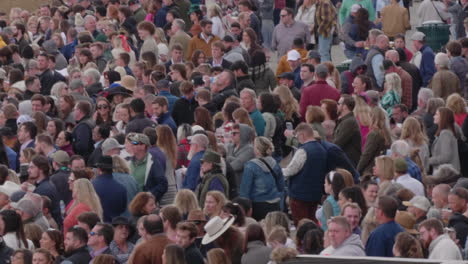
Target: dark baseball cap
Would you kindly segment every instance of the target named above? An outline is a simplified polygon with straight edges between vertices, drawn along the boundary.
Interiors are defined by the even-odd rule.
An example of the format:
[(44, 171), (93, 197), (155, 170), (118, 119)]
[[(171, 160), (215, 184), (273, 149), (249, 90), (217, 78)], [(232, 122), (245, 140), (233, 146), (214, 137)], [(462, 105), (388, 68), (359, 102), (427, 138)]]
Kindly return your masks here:
[(293, 80), (295, 79), (295, 76), (293, 72), (285, 72), (281, 74), (277, 77), (291, 80)]
[(235, 42), (233, 37), (229, 35), (225, 35), (223, 39), (223, 41), (228, 42), (234, 43)]
[(320, 59), (321, 57), (319, 53), (320, 52), (318, 52), (314, 50), (310, 50), (308, 53), (308, 54), (307, 58), (314, 59)]

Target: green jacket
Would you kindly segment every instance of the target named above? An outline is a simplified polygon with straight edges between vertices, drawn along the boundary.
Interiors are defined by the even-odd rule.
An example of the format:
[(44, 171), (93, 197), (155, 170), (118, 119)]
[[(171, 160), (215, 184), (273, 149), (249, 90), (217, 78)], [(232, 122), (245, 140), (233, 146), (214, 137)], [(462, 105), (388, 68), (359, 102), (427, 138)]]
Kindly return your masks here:
[(214, 190), (217, 190), (223, 193), (227, 197), (229, 197), (229, 185), (227, 180), (225, 176), (220, 169), (217, 168), (212, 170), (203, 176), (201, 183), (197, 187), (196, 191), (199, 202), (200, 207), (203, 208), (207, 192)]

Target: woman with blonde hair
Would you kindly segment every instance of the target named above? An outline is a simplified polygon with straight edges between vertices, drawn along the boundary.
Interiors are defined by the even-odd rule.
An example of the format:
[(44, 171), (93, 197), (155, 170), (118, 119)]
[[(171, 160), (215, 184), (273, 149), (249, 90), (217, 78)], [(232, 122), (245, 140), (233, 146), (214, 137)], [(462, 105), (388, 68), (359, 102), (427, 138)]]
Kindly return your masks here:
[(239, 108), (235, 110), (232, 115), (234, 119), (235, 123), (240, 124), (245, 124), (249, 126), (254, 129), (255, 129), (252, 119), (251, 119), (249, 114), (248, 111), (243, 108)]
[(208, 6), (207, 11), (207, 16), (213, 23), (212, 30), (212, 34), (220, 38), (221, 39), (225, 36), (227, 27), (226, 29), (225, 23), (223, 20), (223, 16), (222, 11), (219, 5), (215, 4), (213, 4)]
[(356, 104), (354, 109), (353, 112), (359, 125), (361, 134), (361, 145), (363, 151), (366, 142), (367, 136), (370, 131), (371, 119), (371, 108), (365, 101), (362, 97), (358, 96), (352, 96), (355, 100)]
[(378, 107), (374, 107), (371, 112), (371, 118), (370, 133), (368, 134), (366, 143), (364, 147), (364, 150), (360, 158), (357, 168), (358, 171), (361, 175), (370, 174), (374, 165), (374, 158), (382, 154), (386, 149), (390, 147), (391, 143), (391, 137), (389, 129), (386, 124), (386, 115), (384, 111)]
[(291, 91), (287, 86), (283, 85), (279, 85), (273, 90), (273, 94), (275, 94), (279, 96), (281, 103), (280, 109), (285, 115), (285, 120), (286, 122), (290, 122), (294, 125), (292, 126), (295, 127), (300, 123), (299, 104), (297, 100), (294, 97)]
[(467, 107), (464, 99), (457, 93), (454, 93), (449, 96), (448, 97), (446, 101), (446, 107), (453, 111), (456, 124), (457, 123), (461, 128), (465, 122), (467, 126), (468, 125), (467, 118), (468, 114), (466, 109)]
[(385, 110), (390, 117), (391, 115), (393, 106), (401, 103), (402, 90), (401, 81), (400, 77), (395, 73), (390, 73), (385, 75), (384, 90), (384, 94), (382, 97), (381, 101), (381, 105)]
[(423, 132), (423, 125), (415, 117), (410, 116), (405, 119), (402, 126), (402, 130), (400, 138), (401, 139), (407, 142), (411, 149), (419, 149), (418, 154), (421, 160), (423, 166), (426, 172), (429, 171), (429, 155), (430, 155), (427, 135)]
[(157, 137), (157, 146), (165, 153), (166, 157), (166, 169), (165, 174), (167, 181), (168, 187), (166, 192), (161, 198), (159, 202), (161, 206), (172, 204), (176, 195), (177, 189), (175, 177), (175, 169), (177, 165), (177, 146), (176, 139), (173, 133), (171, 128), (167, 125), (160, 125), (156, 127)]
[[(159, 53), (160, 58), (162, 54), (167, 54), (169, 53), (168, 42), (165, 36), (163, 29), (156, 27), (154, 35), (155, 40), (157, 44), (159, 52)], [(159, 57), (158, 60), (160, 59)]]
[(379, 180), (379, 186), (383, 183), (388, 181), (392, 181), (394, 177), (394, 167), (393, 160), (391, 157), (382, 155), (375, 158), (375, 164), (373, 168), (373, 175), (377, 177)]
[(186, 259), (184, 251), (184, 248), (176, 244), (170, 244), (165, 247), (165, 248), (163, 252), (162, 259), (162, 263), (165, 264), (187, 264)]
[(210, 249), (207, 254), (207, 264), (231, 264), (231, 261), (225, 253), (223, 249), (219, 248), (212, 248), (214, 249)]
[(206, 195), (205, 202), (203, 210), (204, 212), (210, 219), (215, 216), (220, 216), (222, 212), (222, 208), (226, 202), (227, 200), (225, 196), (222, 192), (213, 190), (214, 191), (208, 191)]
[(71, 202), (73, 203), (68, 210), (65, 218), (63, 223), (64, 227), (64, 230), (68, 230), (69, 228), (78, 224), (77, 218), (81, 213), (86, 212), (95, 212), (101, 220), (103, 216), (103, 211), (100, 200), (91, 182), (87, 179), (83, 179), (74, 180), (73, 185), (72, 196), (74, 200)]
[(183, 189), (178, 191), (175, 197), (174, 204), (180, 211), (182, 213), (183, 219), (187, 219), (188, 215), (192, 210), (199, 209), (199, 206), (197, 198), (194, 192), (189, 189)]

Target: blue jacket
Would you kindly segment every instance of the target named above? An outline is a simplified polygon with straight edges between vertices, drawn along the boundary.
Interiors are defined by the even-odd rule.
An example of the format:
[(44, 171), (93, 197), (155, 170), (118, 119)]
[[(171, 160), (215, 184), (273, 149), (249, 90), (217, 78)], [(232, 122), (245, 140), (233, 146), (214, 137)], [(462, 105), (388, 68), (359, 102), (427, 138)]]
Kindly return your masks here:
[(176, 96), (171, 94), (170, 92), (163, 90), (158, 93), (158, 97), (159, 96), (167, 97), (166, 98), (168, 101), (168, 109), (171, 114), (172, 114), (173, 107), (175, 102), (180, 98)]
[[(127, 192), (127, 204), (129, 204), (138, 193), (138, 185), (134, 177), (126, 173), (113, 172), (113, 176), (115, 180), (123, 186), (124, 186)], [(125, 213), (124, 211), (123, 216), (127, 217), (131, 216), (128, 210), (128, 208), (126, 208)]]
[(17, 153), (9, 147), (7, 146), (5, 146), (5, 149), (9, 163), (9, 168), (15, 171), (19, 168), (19, 161)]
[(240, 189), (240, 196), (250, 199), (253, 202), (263, 202), (273, 200), (281, 197), (281, 194), (284, 190), (284, 179), (281, 168), (275, 160), (272, 157), (262, 158), (266, 161), (276, 174), (276, 179), (264, 163), (258, 159), (254, 159), (246, 163), (244, 169)]
[(149, 191), (155, 196), (157, 201), (159, 201), (163, 195), (167, 192), (168, 188), (168, 182), (165, 176), (165, 172), (162, 168), (161, 163), (150, 154), (148, 158), (146, 166), (145, 179), (145, 183), (142, 191)]
[(75, 52), (75, 48), (77, 44), (78, 46), (78, 40), (77, 38), (71, 43), (66, 45), (60, 49), (60, 52), (63, 54), (67, 61), (69, 61), (70, 58), (72, 58)]
[(173, 118), (172, 117), (170, 112), (165, 112), (167, 113), (163, 113), (160, 117), (157, 118), (158, 124), (164, 125), (168, 125), (171, 129), (173, 132), (175, 137), (177, 134), (177, 126)]
[(422, 53), (421, 61), (419, 69), (423, 80), (423, 86), (426, 88), (436, 71), (435, 65), (434, 61), (435, 55), (433, 51), (429, 46), (425, 45), (420, 49), (421, 55)]
[(250, 118), (251, 118), (257, 134), (257, 136), (263, 136), (266, 124), (266, 123), (263, 116), (258, 109), (255, 109), (254, 111), (250, 113)]
[(296, 87), (302, 91), (301, 88), (303, 84), (303, 80), (300, 77), (300, 68), (302, 67), (297, 67), (299, 68), (295, 68), (297, 69), (293, 71), (295, 77), (294, 78), (294, 83), (295, 87)]
[(177, 5), (173, 4), (169, 6), (164, 5), (163, 7), (158, 10), (154, 18), (154, 24), (157, 26), (155, 27), (159, 27), (163, 28), (166, 24), (167, 22), (166, 20), (166, 16), (168, 11), (176, 6)]
[(323, 188), (325, 176), (328, 171), (327, 168), (327, 152), (320, 142), (316, 141), (311, 141), (302, 145), (300, 148), (306, 152), (307, 156), (306, 162), (300, 172), (289, 179), (289, 196), (295, 199), (308, 202), (320, 202), (323, 192)]
[(338, 146), (334, 144), (324, 140), (320, 142), (327, 152), (327, 171), (335, 170), (337, 168), (342, 168), (347, 170), (353, 175), (354, 183), (359, 183), (360, 174), (359, 173), (354, 166), (352, 162), (348, 157), (344, 151)]
[(183, 182), (182, 188), (193, 190), (194, 192), (200, 180), (201, 159), (205, 152), (204, 150), (197, 153), (193, 156), (187, 169), (186, 175)]
[(45, 179), (36, 184), (36, 189), (35, 187), (34, 193), (41, 195), (46, 196), (51, 200), (51, 214), (54, 219), (59, 226), (61, 226), (62, 222), (62, 220), (60, 208), (60, 196), (55, 186), (52, 182), (49, 181), (49, 177)]
[(166, 157), (164, 153), (160, 148), (156, 146), (152, 146), (148, 151), (159, 163), (161, 167), (160, 167), (163, 172), (167, 171), (166, 170)]
[(127, 205), (127, 191), (124, 186), (118, 182), (113, 178), (112, 174), (101, 174), (95, 178), (92, 182), (98, 196), (99, 196), (103, 210), (103, 217), (104, 222), (111, 222), (114, 217), (119, 216), (125, 212)]
[(394, 221), (390, 221), (377, 227), (370, 235), (367, 242), (365, 251), (367, 256), (388, 257), (393, 257), (393, 253), (392, 249), (395, 242), (395, 236), (399, 233), (405, 231), (399, 224)]

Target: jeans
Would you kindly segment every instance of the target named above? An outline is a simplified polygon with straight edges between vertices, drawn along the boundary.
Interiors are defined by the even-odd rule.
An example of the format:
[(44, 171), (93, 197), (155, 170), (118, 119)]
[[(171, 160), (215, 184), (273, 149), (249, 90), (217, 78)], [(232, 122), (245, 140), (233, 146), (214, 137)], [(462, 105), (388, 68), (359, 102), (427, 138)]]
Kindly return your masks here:
[(344, 53), (347, 58), (350, 59), (354, 58), (354, 57), (356, 54), (356, 52), (348, 49), (344, 49)]
[(321, 57), (321, 62), (330, 61), (331, 61), (331, 57), (330, 52), (332, 41), (333, 35), (332, 37), (331, 33), (329, 37), (324, 37), (323, 35), (319, 34), (318, 43), (318, 51)]
[(262, 20), (262, 27), (261, 31), (263, 39), (263, 46), (268, 49), (271, 49), (272, 38), (272, 34), (274, 29), (273, 20)]

